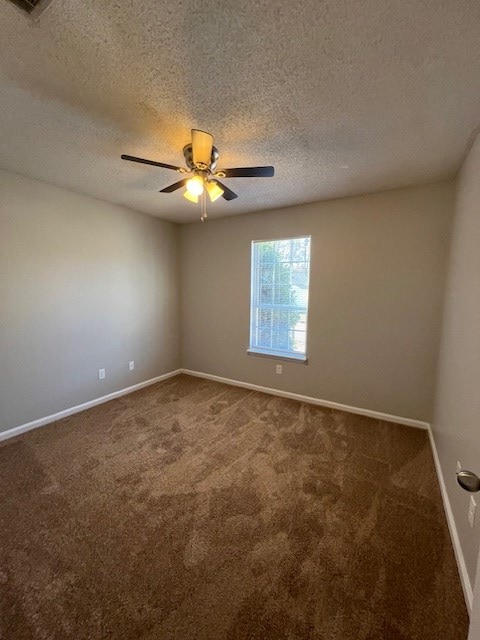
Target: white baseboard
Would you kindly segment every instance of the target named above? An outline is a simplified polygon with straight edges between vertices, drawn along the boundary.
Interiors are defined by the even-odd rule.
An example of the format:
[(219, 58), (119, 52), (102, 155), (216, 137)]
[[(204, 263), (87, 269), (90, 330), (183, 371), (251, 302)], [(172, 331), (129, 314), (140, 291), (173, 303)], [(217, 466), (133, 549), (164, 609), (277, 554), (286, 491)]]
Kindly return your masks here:
[(87, 409), (141, 389), (179, 374), (183, 371), (178, 369), (120, 390), (61, 411), (19, 426), (8, 429), (0, 432), (0, 441), (8, 439), (37, 428), (56, 421)]
[(434, 438), (431, 426), (428, 430), (437, 476), (439, 483), (445, 513), (456, 560), (461, 583), (469, 615), (472, 611), (473, 595), (473, 591), (460, 542), (450, 501), (446, 487), (443, 473)]
[(249, 383), (230, 379), (214, 375), (182, 368), (180, 372), (193, 376), (207, 379), (227, 384), (286, 398), (339, 410), (376, 419), (414, 427), (424, 429), (429, 429), (429, 423), (409, 418), (402, 417), (347, 405), (312, 397)]

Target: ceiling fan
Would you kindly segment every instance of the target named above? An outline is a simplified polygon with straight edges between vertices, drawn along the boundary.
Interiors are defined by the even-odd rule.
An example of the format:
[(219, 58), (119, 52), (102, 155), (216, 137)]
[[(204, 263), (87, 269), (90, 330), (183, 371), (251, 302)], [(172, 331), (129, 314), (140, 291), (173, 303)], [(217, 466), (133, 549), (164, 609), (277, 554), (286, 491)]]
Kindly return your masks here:
[(183, 152), (187, 168), (179, 167), (172, 165), (128, 155), (122, 154), (121, 159), (173, 170), (187, 176), (181, 180), (161, 190), (160, 193), (171, 193), (185, 186), (184, 197), (194, 203), (202, 202), (202, 221), (206, 220), (206, 192), (212, 203), (220, 197), (228, 201), (233, 200), (239, 196), (217, 179), (219, 178), (248, 177), (274, 177), (274, 166), (268, 166), (235, 168), (216, 170), (219, 155), (218, 150), (213, 144), (213, 136), (209, 133), (192, 128), (192, 141), (183, 148)]

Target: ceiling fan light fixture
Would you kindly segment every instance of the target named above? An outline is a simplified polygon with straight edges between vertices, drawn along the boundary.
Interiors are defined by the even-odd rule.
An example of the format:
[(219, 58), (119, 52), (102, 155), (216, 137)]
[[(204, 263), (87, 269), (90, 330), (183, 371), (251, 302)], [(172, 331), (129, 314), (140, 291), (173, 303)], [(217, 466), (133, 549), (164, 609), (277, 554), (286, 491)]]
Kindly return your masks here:
[(186, 186), (187, 192), (194, 196), (199, 196), (203, 194), (204, 188), (204, 182), (201, 176), (198, 175), (193, 177), (186, 182)]
[(218, 185), (218, 183), (210, 181), (206, 183), (206, 188), (211, 202), (213, 202), (223, 195), (224, 194), (224, 190)]
[[(173, 170), (182, 174), (182, 179), (160, 190), (160, 193), (171, 193), (186, 187), (183, 196), (190, 202), (201, 205), (201, 220), (204, 221), (207, 217), (206, 207), (207, 201), (207, 192), (211, 203), (222, 197), (227, 201), (231, 201), (239, 196), (220, 180), (224, 178), (247, 178), (274, 177), (274, 166), (240, 167), (217, 170), (217, 164), (219, 157), (218, 151), (214, 144), (214, 138), (210, 133), (196, 129), (191, 130), (191, 142), (183, 147), (183, 152), (186, 168), (135, 156), (122, 154), (121, 158), (128, 161)], [(11, 0), (14, 2), (47, 3), (52, 0)]]
[(188, 200), (193, 203), (198, 204), (199, 198), (199, 197), (186, 190), (183, 194), (184, 197)]
[(212, 135), (206, 132), (192, 128), (191, 135), (192, 133), (192, 148), (193, 162), (196, 167), (204, 170), (211, 166), (212, 158), (213, 142), (214, 140)]

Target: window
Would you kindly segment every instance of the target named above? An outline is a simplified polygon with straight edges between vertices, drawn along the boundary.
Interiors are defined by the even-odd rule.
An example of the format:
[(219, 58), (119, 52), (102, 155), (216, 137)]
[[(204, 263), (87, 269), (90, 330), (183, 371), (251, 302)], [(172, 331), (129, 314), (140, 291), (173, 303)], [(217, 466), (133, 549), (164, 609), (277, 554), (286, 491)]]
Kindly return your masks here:
[(310, 254), (310, 237), (304, 237), (265, 241), (252, 241), (251, 300), (250, 341), (249, 353), (283, 357), (306, 361), (307, 324), (308, 306)]

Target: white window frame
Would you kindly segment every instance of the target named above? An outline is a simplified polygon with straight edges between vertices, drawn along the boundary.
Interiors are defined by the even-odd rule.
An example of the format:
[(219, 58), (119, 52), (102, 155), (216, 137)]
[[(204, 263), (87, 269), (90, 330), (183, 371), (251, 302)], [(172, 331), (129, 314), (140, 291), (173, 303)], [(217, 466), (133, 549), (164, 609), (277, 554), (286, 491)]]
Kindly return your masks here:
[[(303, 235), (260, 240), (255, 240), (251, 242), (251, 268), (250, 291), (250, 314), (249, 337), (249, 348), (246, 353), (250, 355), (303, 363), (308, 363), (308, 318), (309, 314), (310, 284), (311, 250), (312, 239), (310, 235)], [(294, 352), (255, 346), (252, 338), (255, 332), (258, 328), (256, 320), (256, 315), (260, 306), (258, 299), (259, 292), (258, 279), (259, 275), (255, 259), (255, 245), (263, 243), (286, 241), (300, 239), (309, 238), (310, 247), (308, 266), (309, 268), (308, 274), (307, 305), (305, 309), (305, 353)], [(272, 304), (271, 309), (298, 310), (298, 306), (292, 307), (288, 307)]]

